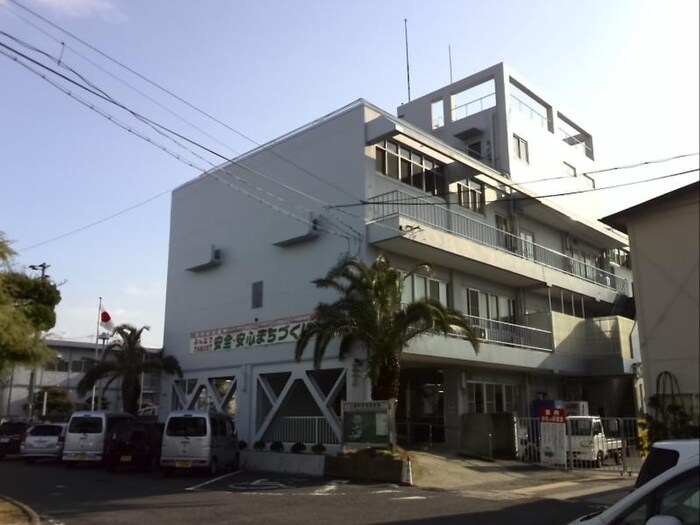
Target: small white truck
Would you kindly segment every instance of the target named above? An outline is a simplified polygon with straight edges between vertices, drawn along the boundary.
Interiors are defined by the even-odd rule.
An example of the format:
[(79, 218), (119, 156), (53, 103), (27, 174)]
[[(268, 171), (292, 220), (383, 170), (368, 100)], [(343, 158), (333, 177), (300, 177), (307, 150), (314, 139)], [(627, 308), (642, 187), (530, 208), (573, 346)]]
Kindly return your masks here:
[(603, 466), (605, 459), (612, 458), (618, 465), (622, 460), (623, 444), (621, 439), (607, 437), (600, 416), (568, 416), (567, 421), (567, 438), (570, 450), (570, 457), (574, 464), (592, 464), (598, 468)]

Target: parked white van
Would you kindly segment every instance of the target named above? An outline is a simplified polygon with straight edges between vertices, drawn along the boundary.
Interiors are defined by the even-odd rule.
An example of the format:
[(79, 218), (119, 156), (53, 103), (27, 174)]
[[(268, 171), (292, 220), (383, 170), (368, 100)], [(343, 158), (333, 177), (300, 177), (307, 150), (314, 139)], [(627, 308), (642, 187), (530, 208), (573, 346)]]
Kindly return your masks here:
[(214, 475), (223, 467), (238, 468), (240, 460), (238, 438), (233, 420), (227, 415), (220, 413), (197, 411), (174, 411), (169, 414), (165, 426), (163, 437), (161, 456), (161, 466), (166, 475), (177, 469), (206, 469), (210, 475)]
[(106, 437), (116, 424), (128, 420), (134, 420), (135, 417), (127, 413), (96, 411), (80, 411), (72, 414), (68, 424), (62, 458), (64, 463), (70, 467), (79, 462), (102, 462), (105, 445)]

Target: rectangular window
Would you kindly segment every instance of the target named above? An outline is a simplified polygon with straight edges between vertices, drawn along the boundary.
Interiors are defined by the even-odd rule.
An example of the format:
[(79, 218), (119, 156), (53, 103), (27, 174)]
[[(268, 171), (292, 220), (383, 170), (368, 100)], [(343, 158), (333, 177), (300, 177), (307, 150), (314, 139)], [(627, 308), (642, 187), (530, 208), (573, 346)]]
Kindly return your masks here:
[(467, 384), (467, 413), (475, 413), (476, 409), (475, 396), (476, 384), (471, 382)]
[(513, 134), (513, 152), (514, 156), (526, 163), (529, 163), (529, 151), (528, 142), (522, 138), (517, 135)]
[(477, 383), (475, 384), (474, 395), (475, 413), (484, 413), (484, 397), (483, 384)]
[(485, 384), (485, 396), (486, 406), (485, 413), (497, 413), (496, 406), (496, 399), (495, 395), (496, 385), (492, 384)]
[(458, 197), (459, 205), (478, 213), (483, 213), (484, 211), (485, 200), (484, 195), (484, 188), (482, 184), (473, 180), (469, 180), (458, 184)]
[(440, 127), (444, 126), (444, 108), (443, 99), (431, 102), (431, 115), (432, 129), (436, 129)]
[(521, 253), (524, 258), (530, 259), (534, 259), (534, 234), (526, 230), (520, 230)]
[(413, 280), (412, 276), (404, 278), (403, 282), (402, 299), (401, 301), (404, 306), (412, 302), (413, 298)]
[(443, 194), (444, 178), (442, 174), (442, 166), (434, 160), (427, 157), (420, 153), (402, 145), (387, 140), (377, 144), (375, 148), (376, 162), (376, 170), (385, 175), (433, 195)]
[(467, 291), (468, 295), (468, 315), (475, 317), (480, 317), (479, 298), (479, 291), (474, 289), (470, 289)]
[(263, 305), (263, 281), (257, 281), (252, 284), (252, 309), (261, 308)]
[(69, 363), (63, 359), (59, 359), (56, 363), (56, 371), (61, 372), (68, 372), (69, 368)]

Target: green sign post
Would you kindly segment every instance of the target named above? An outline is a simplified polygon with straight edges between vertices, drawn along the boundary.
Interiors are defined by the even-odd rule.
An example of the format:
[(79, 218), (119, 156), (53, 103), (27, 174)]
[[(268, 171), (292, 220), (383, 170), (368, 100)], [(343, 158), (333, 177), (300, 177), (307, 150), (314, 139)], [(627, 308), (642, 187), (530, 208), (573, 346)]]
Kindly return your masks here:
[(341, 413), (343, 433), (343, 446), (383, 446), (393, 449), (396, 444), (395, 417), (395, 409), (396, 401), (392, 399), (384, 401), (350, 402), (343, 402), (341, 406)]

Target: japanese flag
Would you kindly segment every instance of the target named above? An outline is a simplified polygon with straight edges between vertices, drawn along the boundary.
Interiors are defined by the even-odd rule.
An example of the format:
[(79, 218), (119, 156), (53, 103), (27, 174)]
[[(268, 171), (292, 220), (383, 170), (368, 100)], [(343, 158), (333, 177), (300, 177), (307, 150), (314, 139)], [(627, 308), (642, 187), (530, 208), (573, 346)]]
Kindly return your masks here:
[(102, 309), (100, 313), (100, 325), (104, 328), (110, 331), (114, 330), (115, 326), (110, 315), (106, 310)]

